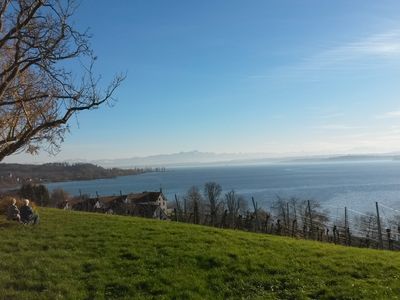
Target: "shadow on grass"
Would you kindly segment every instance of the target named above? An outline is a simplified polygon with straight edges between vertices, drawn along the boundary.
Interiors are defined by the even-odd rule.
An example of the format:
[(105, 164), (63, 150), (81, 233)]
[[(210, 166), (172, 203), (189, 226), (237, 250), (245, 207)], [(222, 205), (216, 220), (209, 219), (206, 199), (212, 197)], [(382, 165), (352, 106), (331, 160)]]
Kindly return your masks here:
[(105, 287), (104, 295), (106, 299), (117, 299), (126, 297), (129, 293), (129, 288), (126, 286), (122, 284), (118, 283), (109, 283), (111, 284), (107, 284)]
[(0, 222), (0, 228), (12, 228), (18, 226), (16, 225), (20, 225), (17, 222), (7, 221), (3, 222)]
[(140, 259), (140, 256), (139, 256), (134, 253), (126, 251), (123, 251), (120, 256), (121, 259), (130, 261), (134, 261)]
[(196, 260), (198, 267), (202, 268), (200, 269), (208, 270), (216, 268), (223, 266), (223, 263), (219, 258), (206, 255), (198, 255), (194, 258), (196, 258)]

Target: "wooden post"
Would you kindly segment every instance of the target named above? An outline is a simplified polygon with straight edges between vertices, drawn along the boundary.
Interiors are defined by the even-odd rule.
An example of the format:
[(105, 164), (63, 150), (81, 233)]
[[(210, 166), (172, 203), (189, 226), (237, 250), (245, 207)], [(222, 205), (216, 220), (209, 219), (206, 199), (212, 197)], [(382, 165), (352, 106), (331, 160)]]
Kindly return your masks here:
[(286, 224), (287, 222), (287, 232), (289, 236), (290, 228), (290, 224), (289, 209), (289, 204), (287, 201), (286, 206), (286, 210), (287, 210), (286, 212), (287, 220)]
[(265, 233), (268, 233), (268, 225), (269, 217), (270, 217), (268, 213), (266, 214), (265, 229)]
[(199, 209), (197, 200), (192, 204), (194, 204), (193, 208), (194, 224), (199, 224)]
[(294, 216), (293, 224), (295, 224), (295, 227), (294, 232), (296, 236), (297, 234), (298, 229), (297, 218), (296, 203), (297, 202), (293, 201), (293, 218)]
[(336, 245), (337, 241), (337, 228), (335, 224), (333, 227), (333, 241)]
[(348, 220), (347, 211), (347, 207), (345, 207), (345, 245), (348, 245)]
[(295, 235), (295, 228), (297, 224), (297, 220), (295, 218), (292, 222), (292, 229), (291, 236), (294, 237)]
[(252, 199), (252, 201), (254, 209), (255, 219), (256, 225), (255, 227), (256, 231), (259, 231), (259, 227), (258, 212), (258, 205), (255, 201), (253, 196)]
[(393, 240), (391, 238), (391, 230), (392, 229), (388, 228), (386, 230), (388, 242), (388, 248), (389, 250), (393, 250)]
[(351, 236), (349, 226), (347, 229), (347, 245), (350, 246), (351, 246)]
[(178, 213), (180, 216), (181, 212), (180, 206), (177, 195), (175, 193), (176, 208), (176, 221), (179, 222), (179, 220)]
[(277, 222), (276, 227), (278, 228), (276, 230), (278, 235), (281, 235), (281, 228), (280, 219), (278, 219)]
[(313, 228), (312, 215), (311, 211), (310, 200), (307, 200), (308, 205), (308, 209), (310, 224), (310, 230), (312, 236), (313, 234)]
[(183, 198), (184, 204), (184, 221), (187, 222), (187, 202), (186, 197)]
[(379, 246), (380, 249), (383, 249), (383, 242), (381, 226), (379, 211), (379, 209), (378, 202), (376, 202), (377, 219), (378, 230)]
[(225, 228), (226, 226), (227, 212), (226, 208), (223, 215), (223, 216), (221, 220), (221, 228)]

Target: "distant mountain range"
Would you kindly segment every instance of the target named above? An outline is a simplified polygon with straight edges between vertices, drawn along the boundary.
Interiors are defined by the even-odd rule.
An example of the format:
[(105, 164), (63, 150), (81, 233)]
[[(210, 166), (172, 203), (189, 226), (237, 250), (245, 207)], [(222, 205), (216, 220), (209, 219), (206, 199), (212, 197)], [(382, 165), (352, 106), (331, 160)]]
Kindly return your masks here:
[(299, 155), (295, 156), (279, 157), (261, 153), (252, 154), (240, 153), (219, 153), (207, 152), (191, 151), (169, 154), (163, 154), (144, 157), (136, 157), (120, 159), (108, 159), (89, 161), (91, 163), (105, 167), (131, 168), (136, 167), (182, 167), (214, 165), (233, 165), (256, 164), (281, 163), (309, 163), (348, 162), (377, 161), (400, 160), (400, 153), (376, 154), (326, 155), (306, 156)]
[(207, 152), (192, 151), (188, 152), (183, 152), (168, 154), (163, 154), (144, 157), (136, 157), (121, 159), (107, 159), (91, 161), (91, 163), (97, 164), (106, 167), (145, 167), (188, 166), (192, 166), (208, 164), (212, 164), (240, 162), (244, 162), (249, 160), (265, 158), (265, 154), (253, 154), (231, 153), (217, 153)]
[(280, 162), (304, 163), (311, 162), (309, 163), (316, 162), (354, 162), (361, 161), (359, 162), (366, 161), (392, 161), (400, 159), (400, 154), (358, 154), (360, 155), (354, 154), (349, 155), (342, 155), (322, 156), (302, 157), (298, 158), (294, 158), (283, 160)]

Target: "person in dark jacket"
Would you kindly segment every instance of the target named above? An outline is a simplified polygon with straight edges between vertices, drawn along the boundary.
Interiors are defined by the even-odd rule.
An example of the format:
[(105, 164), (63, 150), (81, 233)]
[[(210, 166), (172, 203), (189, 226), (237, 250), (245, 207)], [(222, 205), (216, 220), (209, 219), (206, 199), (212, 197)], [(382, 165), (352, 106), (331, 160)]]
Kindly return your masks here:
[(24, 199), (24, 204), (20, 209), (21, 222), (26, 223), (38, 224), (39, 223), (39, 219), (38, 215), (34, 213), (32, 209), (29, 205), (29, 201), (28, 199)]
[(12, 204), (8, 207), (7, 212), (7, 220), (12, 220), (16, 221), (21, 222), (20, 212), (17, 206), (16, 205), (16, 200), (14, 197), (12, 200)]

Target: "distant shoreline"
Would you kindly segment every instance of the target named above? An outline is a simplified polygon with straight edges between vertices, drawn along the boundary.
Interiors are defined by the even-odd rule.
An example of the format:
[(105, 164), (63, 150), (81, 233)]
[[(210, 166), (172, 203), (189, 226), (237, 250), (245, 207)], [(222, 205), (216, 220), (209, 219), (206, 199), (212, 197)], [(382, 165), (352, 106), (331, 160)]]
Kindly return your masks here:
[(39, 165), (11, 164), (0, 164), (0, 191), (18, 189), (24, 184), (32, 183), (33, 184), (43, 184), (64, 182), (85, 181), (104, 179), (110, 179), (125, 176), (139, 175), (150, 172), (161, 172), (165, 171), (165, 168), (137, 168), (131, 169), (109, 168), (108, 169), (92, 164), (77, 164), (55, 163)]
[[(144, 174), (148, 172), (144, 172), (142, 173), (132, 174), (117, 176), (109, 177), (105, 177), (89, 179), (74, 179), (55, 181), (51, 181), (33, 182), (30, 183), (34, 184), (40, 184), (44, 185), (56, 183), (81, 182), (79, 181), (93, 181), (105, 179), (114, 179), (119, 177), (123, 177), (134, 176)], [(0, 193), (3, 192), (16, 192), (21, 188), (23, 184), (17, 184), (19, 185), (14, 185), (6, 186), (0, 185)]]

